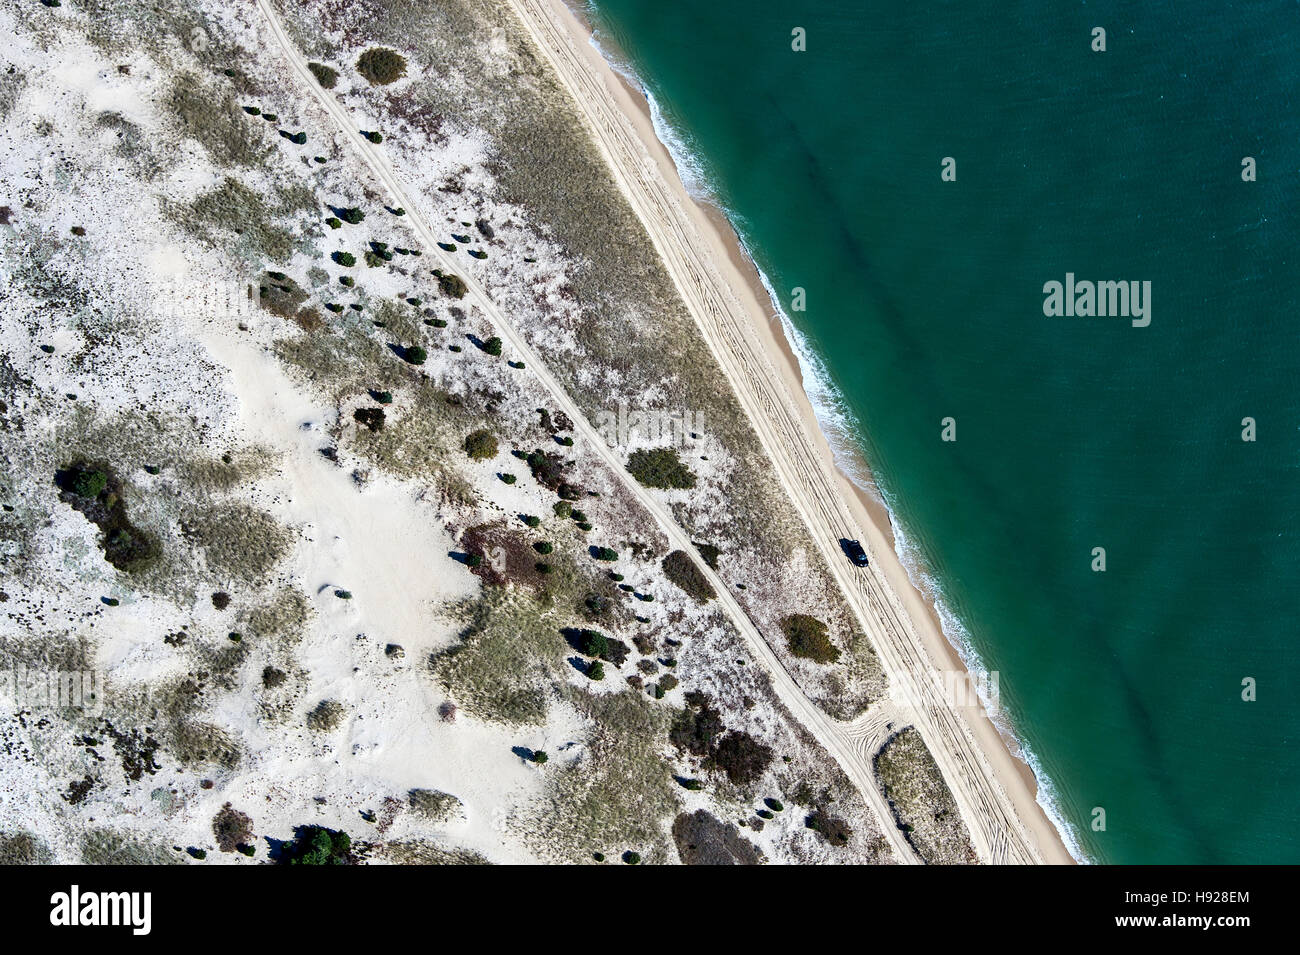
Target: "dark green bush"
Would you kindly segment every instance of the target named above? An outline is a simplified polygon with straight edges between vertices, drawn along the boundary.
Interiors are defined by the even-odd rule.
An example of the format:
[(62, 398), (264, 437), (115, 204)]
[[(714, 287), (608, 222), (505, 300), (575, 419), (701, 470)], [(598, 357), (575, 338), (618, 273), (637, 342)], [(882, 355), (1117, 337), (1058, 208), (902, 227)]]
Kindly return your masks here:
[(452, 274), (439, 275), (439, 289), (443, 294), (456, 299), (462, 299), (468, 291), (466, 284), (460, 277)]
[(468, 456), (475, 460), (484, 460), (494, 457), (498, 452), (498, 445), (495, 437), (488, 429), (480, 429), (473, 432), (466, 437), (464, 443), (465, 449)]
[(483, 351), (488, 354), (494, 356), (501, 356), (503, 345), (502, 341), (499, 337), (493, 336), (484, 342), (483, 347)]
[(815, 617), (803, 614), (788, 615), (780, 621), (780, 626), (787, 639), (790, 650), (794, 655), (825, 664), (833, 663), (839, 659), (840, 652), (830, 640), (827, 625)]
[(354, 420), (363, 425), (373, 432), (381, 431), (385, 423), (385, 411), (381, 408), (359, 408), (354, 411)]
[(339, 75), (337, 71), (326, 65), (314, 62), (309, 62), (308, 68), (322, 87), (328, 90), (335, 88)]
[(334, 251), (331, 256), (332, 260), (339, 265), (345, 267), (353, 267), (356, 263), (356, 258), (352, 253), (344, 251)]
[(663, 569), (669, 580), (698, 602), (703, 603), (715, 597), (716, 592), (704, 574), (685, 551), (676, 550), (667, 555), (662, 562)]
[(355, 859), (351, 853), (351, 840), (346, 832), (332, 830), (315, 825), (297, 827), (294, 839), (282, 846), (279, 859), (281, 864), (300, 865), (339, 865), (355, 863)]
[(413, 365), (423, 365), (427, 359), (427, 351), (421, 346), (415, 345), (406, 348), (403, 353), (404, 360)]
[(353, 224), (359, 224), (364, 220), (365, 216), (363, 212), (358, 208), (352, 207), (340, 211), (339, 214), (343, 221)]
[(710, 758), (711, 765), (724, 772), (733, 784), (741, 785), (753, 782), (761, 777), (772, 759), (773, 754), (770, 748), (743, 731), (731, 730), (715, 743)]
[(696, 486), (696, 477), (680, 459), (675, 448), (662, 448), (658, 449), (634, 451), (629, 457), (627, 467), (630, 474), (645, 486), (666, 489), (690, 489)]
[(362, 53), (356, 64), (358, 72), (369, 82), (376, 85), (386, 85), (394, 82), (406, 74), (406, 59), (391, 48), (373, 47)]

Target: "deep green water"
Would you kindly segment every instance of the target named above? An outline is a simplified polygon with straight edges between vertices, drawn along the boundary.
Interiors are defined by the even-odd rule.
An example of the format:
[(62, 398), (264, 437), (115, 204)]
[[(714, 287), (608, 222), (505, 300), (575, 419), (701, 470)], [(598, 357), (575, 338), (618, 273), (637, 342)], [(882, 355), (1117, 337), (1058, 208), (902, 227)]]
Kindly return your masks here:
[[(1002, 706), (1054, 789), (1054, 805), (1096, 862), (1300, 862), (1300, 653), (1300, 396), (1300, 201), (1300, 6), (1294, 0), (1251, 3), (1193, 0), (1131, 4), (965, 0), (949, 3), (599, 0), (591, 16), (608, 51), (632, 64), (697, 162), (709, 190), (728, 211), (788, 312), (794, 286), (806, 289), (808, 310), (789, 315), (821, 362), (860, 447), (974, 653), (1000, 676)], [(1124, 318), (1045, 317), (1043, 285), (1070, 272), (1080, 279), (1151, 281), (1151, 325), (1136, 329)], [(1107, 28), (1107, 52), (1090, 51), (1091, 27)], [(1242, 156), (1257, 158), (1259, 181), (1241, 181)], [(940, 181), (940, 160), (956, 158), (957, 182)], [(807, 52), (790, 50), (792, 27), (807, 29)], [(957, 441), (940, 441), (941, 418), (956, 418)], [(1258, 701), (1241, 700), (1244, 677), (1258, 680)], [(1240, 439), (1245, 416), (1257, 419), (1258, 440)], [(1093, 547), (1106, 548), (1106, 572), (1091, 570)], [(1090, 829), (1094, 806), (1106, 809), (1105, 832)]]

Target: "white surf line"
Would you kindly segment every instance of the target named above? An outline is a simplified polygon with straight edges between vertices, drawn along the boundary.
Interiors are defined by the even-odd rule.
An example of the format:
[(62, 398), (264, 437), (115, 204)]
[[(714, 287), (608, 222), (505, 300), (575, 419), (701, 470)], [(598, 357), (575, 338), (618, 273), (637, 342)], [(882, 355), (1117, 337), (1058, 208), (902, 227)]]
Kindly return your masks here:
[[(704, 245), (621, 110), (612, 104), (600, 78), (575, 49), (567, 31), (553, 20), (556, 15), (542, 0), (510, 0), (516, 12), (570, 91), (607, 157), (608, 164), (645, 226), (720, 365), (729, 371), (732, 382), (789, 494), (863, 627), (871, 636), (892, 681), (905, 674), (913, 686), (926, 686), (934, 669), (924, 645), (877, 566), (864, 573), (844, 567), (838, 551), (838, 537), (855, 524), (806, 431), (790, 414), (791, 400), (765, 356), (750, 344), (744, 312), (722, 279), (691, 250)], [(1043, 858), (983, 751), (974, 743), (968, 722), (950, 707), (925, 706), (911, 714), (955, 797), (980, 859), (991, 862), (1042, 862)]]
[[(282, 53), (296, 75), (335, 122), (362, 159), (401, 207), (407, 209), (406, 220), (428, 246), (426, 252), (464, 279), (470, 299), (482, 309), (505, 341), (526, 359), (526, 365), (550, 393), (557, 406), (569, 416), (581, 436), (655, 520), (673, 546), (693, 555), (695, 549), (688, 535), (678, 527), (666, 510), (634, 479), (520, 335), (490, 299), (472, 275), (463, 272), (463, 265), (439, 249), (437, 238), (406, 194), (385, 156), (359, 135), (359, 128), (342, 106), (321, 88), (285, 32), (268, 0), (256, 0)], [(718, 593), (718, 600), (746, 642), (755, 659), (767, 669), (778, 699), (837, 761), (873, 809), (882, 832), (889, 840), (900, 862), (919, 865), (920, 861), (896, 821), (875, 781), (870, 761), (861, 759), (849, 737), (802, 692), (715, 571), (702, 561), (695, 561)]]

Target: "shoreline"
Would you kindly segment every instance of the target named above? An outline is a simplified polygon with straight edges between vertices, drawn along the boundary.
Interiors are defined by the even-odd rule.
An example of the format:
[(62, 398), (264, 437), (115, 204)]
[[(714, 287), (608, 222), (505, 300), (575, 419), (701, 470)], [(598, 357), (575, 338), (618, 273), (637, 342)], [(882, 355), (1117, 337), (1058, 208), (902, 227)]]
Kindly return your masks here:
[[(746, 370), (771, 376), (831, 483), (836, 501), (805, 501), (805, 510), (839, 511), (859, 526), (877, 572), (885, 577), (887, 608), (865, 621), (884, 663), (885, 649), (875, 634), (880, 629), (897, 640), (900, 662), (889, 670), (967, 672), (961, 652), (947, 638), (933, 597), (920, 591), (898, 555), (891, 514), (875, 487), (868, 465), (855, 450), (856, 464), (871, 483), (871, 491), (851, 479), (840, 467), (806, 391), (802, 368), (758, 271), (726, 215), (717, 205), (692, 196), (682, 183), (675, 161), (655, 130), (651, 108), (643, 92), (611, 66), (592, 41), (592, 32), (581, 13), (560, 0), (532, 0), (531, 7), (542, 7), (588, 66), (655, 166), (675, 205), (686, 217), (705, 247), (691, 250), (704, 261), (740, 308), (747, 335), (768, 367)], [(1012, 751), (1014, 737), (1009, 741), (983, 709), (915, 721), (958, 802), (977, 849), (983, 843), (982, 861), (1040, 861), (1062, 865), (1076, 862), (1057, 827), (1039, 800), (1039, 783), (1030, 765)], [(1008, 841), (1000, 829), (1018, 829), (1027, 844), (1019, 857), (989, 857), (992, 844)], [(992, 781), (992, 793), (973, 786), (968, 794), (952, 783), (973, 768)], [(512, 0), (513, 8), (539, 48), (550, 53), (521, 2)], [(637, 171), (624, 169), (597, 136), (611, 168), (631, 179)], [(914, 629), (922, 660), (907, 652), (915, 649), (897, 631)], [(572, 92), (578, 84), (555, 62), (556, 72)], [(974, 744), (976, 767), (963, 765), (968, 742)], [(647, 221), (647, 228), (663, 256), (662, 240)], [(741, 382), (729, 377), (741, 398)], [(749, 414), (762, 438), (761, 423)], [(832, 562), (832, 574), (845, 572)]]

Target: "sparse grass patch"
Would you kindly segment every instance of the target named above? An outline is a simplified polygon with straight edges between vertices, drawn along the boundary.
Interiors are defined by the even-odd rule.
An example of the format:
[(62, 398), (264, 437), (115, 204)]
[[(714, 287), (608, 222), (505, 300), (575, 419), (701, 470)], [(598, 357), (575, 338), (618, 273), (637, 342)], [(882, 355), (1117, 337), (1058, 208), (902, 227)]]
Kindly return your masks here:
[(499, 590), (485, 590), (478, 598), (461, 605), (460, 612), (466, 624), (456, 645), (431, 657), (430, 666), (439, 681), (467, 711), (481, 718), (511, 725), (539, 724), (544, 721), (554, 681), (562, 666), (566, 645), (556, 630), (542, 621), (543, 605), (525, 595), (507, 595)]
[(575, 861), (588, 858), (593, 844), (615, 849), (635, 844), (651, 863), (667, 862), (667, 846), (664, 831), (667, 818), (676, 811), (678, 800), (670, 766), (661, 753), (668, 718), (662, 709), (634, 692), (592, 693), (566, 687), (566, 696), (589, 726), (586, 750), (582, 758), (550, 776), (546, 796), (538, 807), (537, 828), (528, 836)]
[(907, 838), (922, 859), (931, 864), (975, 863), (976, 856), (965, 825), (939, 769), (920, 735), (914, 728), (908, 727), (891, 738), (881, 749), (874, 760), (877, 777), (899, 825), (907, 832)]
[(245, 503), (231, 502), (187, 509), (182, 517), (181, 530), (185, 539), (202, 550), (209, 568), (220, 577), (238, 579), (250, 583), (261, 582), (288, 552), (292, 538), (290, 532), (279, 524), (266, 512)]

